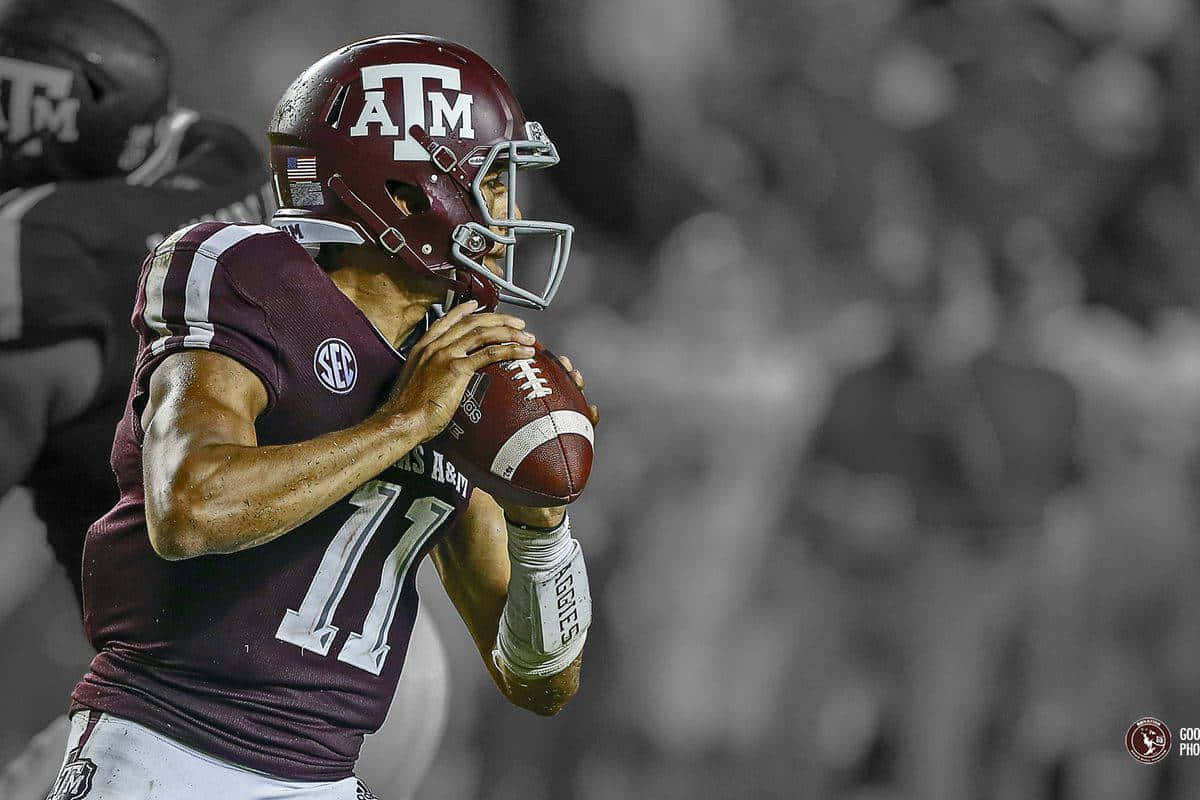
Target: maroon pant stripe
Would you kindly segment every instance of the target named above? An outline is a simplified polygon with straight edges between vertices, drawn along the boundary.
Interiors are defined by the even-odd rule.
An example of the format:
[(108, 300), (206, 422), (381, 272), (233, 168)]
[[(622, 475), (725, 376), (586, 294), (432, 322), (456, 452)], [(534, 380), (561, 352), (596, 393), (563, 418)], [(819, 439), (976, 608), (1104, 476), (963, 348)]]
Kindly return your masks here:
[(78, 757), (83, 748), (92, 734), (103, 713), (95, 710), (89, 710), (86, 724), (83, 732), (76, 746), (71, 753), (71, 759)]

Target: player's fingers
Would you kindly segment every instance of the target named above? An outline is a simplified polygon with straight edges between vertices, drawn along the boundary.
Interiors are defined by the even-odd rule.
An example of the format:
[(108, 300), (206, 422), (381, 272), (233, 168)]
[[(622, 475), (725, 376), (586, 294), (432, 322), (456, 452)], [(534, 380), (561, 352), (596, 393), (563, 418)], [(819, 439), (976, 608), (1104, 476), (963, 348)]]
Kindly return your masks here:
[(478, 310), (478, 302), (474, 300), (469, 300), (454, 307), (444, 315), (433, 322), (421, 339), (429, 341), (434, 340), (443, 334), (458, 321)]
[(597, 406), (593, 404), (589, 404), (589, 415), (594, 428), (598, 425), (600, 417), (599, 411)]
[(477, 350), (463, 360), (470, 366), (472, 370), (476, 371), (489, 364), (510, 360), (528, 359), (533, 357), (535, 352), (533, 348), (528, 346), (514, 343), (506, 343), (493, 345)]
[(435, 344), (438, 339), (457, 322), (471, 314), (479, 307), (476, 300), (469, 300), (456, 306), (444, 315), (432, 323), (429, 328), (418, 340), (414, 345), (410, 353), (409, 362), (416, 363), (423, 360), (428, 351), (435, 349)]
[(534, 343), (535, 337), (527, 331), (520, 330), (507, 326), (495, 326), (477, 329), (464, 336), (445, 348), (457, 357), (463, 357), (470, 354), (484, 346), (501, 343), (514, 343), (528, 346)]
[(438, 348), (445, 348), (456, 344), (466, 337), (472, 335), (477, 331), (495, 327), (503, 327), (519, 331), (525, 329), (525, 322), (519, 318), (509, 315), (492, 312), (475, 314), (461, 320), (443, 333), (431, 346)]
[(559, 357), (560, 362), (578, 388), (582, 391), (585, 387), (586, 383), (581, 372), (575, 367), (569, 356), (563, 355)]
[(585, 389), (586, 383), (581, 372), (575, 368), (569, 356), (563, 355), (558, 356), (560, 362), (575, 384), (581, 391)]
[(458, 342), (464, 337), (472, 334), (476, 331), (494, 327), (504, 326), (517, 330), (523, 329), (525, 325), (524, 321), (512, 316), (490, 312), (481, 312), (462, 319), (443, 332), (439, 337), (428, 344), (430, 350), (451, 350), (460, 355)]

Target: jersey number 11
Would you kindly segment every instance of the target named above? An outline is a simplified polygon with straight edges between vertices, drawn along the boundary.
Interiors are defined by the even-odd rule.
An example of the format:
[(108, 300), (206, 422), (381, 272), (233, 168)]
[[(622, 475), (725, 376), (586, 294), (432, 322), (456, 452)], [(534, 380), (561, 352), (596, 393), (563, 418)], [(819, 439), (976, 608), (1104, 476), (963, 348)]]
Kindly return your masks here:
[[(332, 624), (332, 619), (362, 555), (371, 539), (401, 494), (401, 487), (385, 481), (372, 480), (360, 487), (349, 500), (357, 508), (330, 542), (298, 610), (287, 609), (275, 638), (326, 656), (339, 629)], [(434, 497), (420, 497), (412, 502), (404, 515), (411, 523), (385, 561), (380, 584), (360, 632), (352, 632), (338, 654), (338, 660), (377, 675), (381, 673), (389, 648), (387, 639), (405, 579), (418, 553), (433, 533), (454, 512), (452, 506)]]

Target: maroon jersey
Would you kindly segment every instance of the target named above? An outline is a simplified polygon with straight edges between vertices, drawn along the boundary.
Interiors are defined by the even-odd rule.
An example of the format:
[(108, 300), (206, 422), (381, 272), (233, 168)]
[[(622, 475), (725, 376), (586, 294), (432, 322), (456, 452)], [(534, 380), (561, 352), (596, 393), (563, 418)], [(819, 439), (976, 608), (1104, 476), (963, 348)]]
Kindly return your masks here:
[(114, 430), (123, 413), (138, 341), (128, 322), (137, 288), (138, 266), (149, 247), (183, 224), (205, 217), (256, 222), (271, 216), (273, 197), (259, 151), (243, 133), (229, 126), (181, 109), (167, 120), (159, 147), (132, 176), (52, 184), (6, 193), (0, 204), (0, 349), (28, 349), (85, 337), (100, 345), (103, 360), (102, 381), (88, 407), (78, 417), (50, 429), (36, 463), (21, 482), (31, 489), (37, 514), (45, 523), (48, 540), (79, 595), (81, 549), (88, 526), (114, 505), (118, 495), (109, 462)]
[(380, 406), (403, 367), (405, 347), (395, 350), (294, 239), (265, 226), (200, 223), (168, 237), (146, 259), (134, 317), (141, 344), (128, 403), (112, 449), (121, 497), (116, 507), (89, 530), (83, 560), (85, 630), (99, 653), (73, 695), (74, 706), (98, 709), (137, 721), (188, 745), (243, 766), (292, 780), (333, 780), (351, 776), (363, 735), (381, 725), (399, 679), (418, 602), (414, 578), (419, 560), (465, 506), (471, 486), (445, 459), (435, 442), (425, 444), (305, 524), (267, 544), (237, 553), (170, 562), (154, 554), (145, 525), (140, 416), (153, 369), (168, 355), (189, 348), (205, 348), (238, 360), (261, 379), (270, 400), (255, 424), (259, 445), (290, 444), (360, 423)]

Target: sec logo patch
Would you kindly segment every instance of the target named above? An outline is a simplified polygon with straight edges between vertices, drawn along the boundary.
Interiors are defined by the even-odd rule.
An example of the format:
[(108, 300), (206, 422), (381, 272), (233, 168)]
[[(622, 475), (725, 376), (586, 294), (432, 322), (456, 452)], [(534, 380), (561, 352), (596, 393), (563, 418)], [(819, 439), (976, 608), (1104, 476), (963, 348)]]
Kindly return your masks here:
[(357, 363), (354, 353), (346, 342), (337, 338), (330, 338), (323, 341), (315, 351), (313, 364), (316, 376), (327, 389), (338, 394), (346, 394), (354, 388), (357, 378)]

